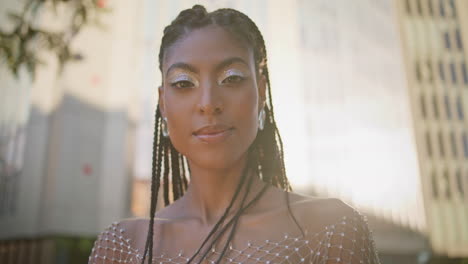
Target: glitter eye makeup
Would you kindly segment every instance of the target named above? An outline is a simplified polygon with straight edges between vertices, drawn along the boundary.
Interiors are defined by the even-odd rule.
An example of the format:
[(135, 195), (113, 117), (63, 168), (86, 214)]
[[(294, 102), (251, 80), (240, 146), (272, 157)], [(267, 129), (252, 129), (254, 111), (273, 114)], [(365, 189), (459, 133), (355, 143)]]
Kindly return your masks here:
[(233, 68), (225, 70), (218, 81), (218, 84), (235, 83), (236, 83), (240, 82), (244, 80), (249, 76), (242, 71), (237, 69), (231, 69)]
[(179, 74), (169, 78), (169, 82), (171, 87), (182, 89), (180, 88), (188, 88), (196, 86), (198, 86), (198, 81), (194, 78), (189, 75), (185, 74)]
[(236, 69), (229, 69), (225, 71), (224, 72), (224, 76), (228, 77), (231, 76), (236, 75), (242, 77), (246, 77), (246, 73), (245, 75), (244, 72), (240, 70)]

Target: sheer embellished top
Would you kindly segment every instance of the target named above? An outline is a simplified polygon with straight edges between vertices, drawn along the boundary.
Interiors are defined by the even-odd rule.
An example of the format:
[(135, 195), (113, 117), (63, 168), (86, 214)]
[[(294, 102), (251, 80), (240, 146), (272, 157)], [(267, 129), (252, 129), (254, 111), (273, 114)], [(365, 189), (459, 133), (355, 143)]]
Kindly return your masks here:
[[(326, 226), (319, 232), (311, 233), (305, 232), (305, 236), (292, 236), (285, 234), (281, 239), (271, 240), (266, 239), (261, 243), (247, 243), (242, 247), (235, 248), (231, 244), (223, 258), (223, 263), (263, 263), (268, 264), (281, 263), (346, 264), (380, 264), (375, 247), (375, 244), (368, 226), (366, 218), (357, 211), (353, 211), (353, 214), (342, 217), (335, 222)], [(142, 250), (133, 247), (131, 239), (127, 238), (125, 229), (118, 223), (113, 223), (101, 233), (95, 243), (89, 258), (89, 264), (109, 264), (120, 263), (139, 264), (142, 260)], [(191, 256), (185, 255), (182, 251), (178, 254), (174, 255), (161, 254), (153, 257), (152, 264), (177, 264), (186, 263)], [(215, 263), (221, 251), (213, 247), (203, 263)]]

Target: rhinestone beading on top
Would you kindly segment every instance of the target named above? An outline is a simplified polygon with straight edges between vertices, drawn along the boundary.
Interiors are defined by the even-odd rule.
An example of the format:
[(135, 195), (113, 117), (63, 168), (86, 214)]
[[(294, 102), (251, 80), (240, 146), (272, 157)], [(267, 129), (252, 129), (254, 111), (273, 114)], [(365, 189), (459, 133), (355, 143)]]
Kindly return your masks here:
[[(230, 244), (226, 254), (223, 258), (223, 263), (263, 263), (267, 264), (280, 263), (300, 263), (329, 264), (333, 263), (354, 264), (378, 264), (379, 262), (372, 235), (368, 228), (367, 222), (364, 216), (355, 211), (352, 216), (344, 216), (336, 223), (327, 226), (319, 233), (308, 234), (304, 237), (292, 237), (287, 234), (279, 241), (266, 240), (261, 244), (247, 243), (245, 247), (237, 249)], [(89, 264), (104, 264), (119, 263), (140, 264), (142, 259), (142, 253), (130, 245), (131, 240), (124, 236), (125, 230), (119, 227), (119, 223), (114, 223), (101, 233), (95, 243), (89, 259)], [(153, 257), (152, 264), (180, 264), (185, 263), (190, 259), (180, 251), (177, 255), (171, 256), (164, 254)], [(206, 263), (215, 263), (221, 253), (213, 247), (206, 259)]]

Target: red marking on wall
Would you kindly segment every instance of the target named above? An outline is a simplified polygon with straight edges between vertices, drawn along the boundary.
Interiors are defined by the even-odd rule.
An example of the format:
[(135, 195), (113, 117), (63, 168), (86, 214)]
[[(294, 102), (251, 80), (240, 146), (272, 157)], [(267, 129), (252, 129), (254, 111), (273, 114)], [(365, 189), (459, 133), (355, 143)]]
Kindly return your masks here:
[(99, 8), (103, 8), (107, 6), (107, 1), (105, 0), (99, 0), (97, 1), (97, 5)]
[(92, 85), (96, 86), (97, 85), (101, 82), (101, 78), (97, 75), (93, 75), (91, 78), (91, 81)]
[(84, 166), (83, 164), (83, 169), (82, 169), (84, 174), (87, 176), (91, 175), (92, 173), (92, 168), (89, 164), (85, 164)]

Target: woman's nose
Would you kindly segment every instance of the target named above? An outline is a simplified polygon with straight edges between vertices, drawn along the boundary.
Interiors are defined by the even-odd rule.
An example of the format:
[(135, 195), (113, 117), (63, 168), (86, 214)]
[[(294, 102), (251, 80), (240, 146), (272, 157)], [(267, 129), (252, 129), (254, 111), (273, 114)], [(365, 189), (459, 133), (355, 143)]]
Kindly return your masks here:
[(205, 84), (202, 84), (200, 91), (201, 91), (199, 106), (200, 113), (209, 115), (218, 114), (222, 112), (224, 108), (221, 98), (220, 89), (216, 83), (209, 82), (205, 82)]

